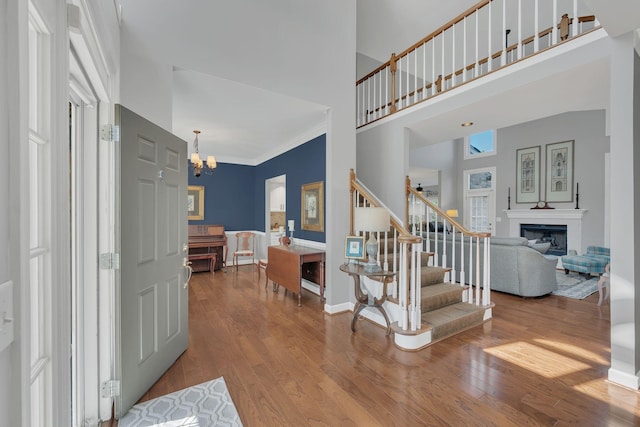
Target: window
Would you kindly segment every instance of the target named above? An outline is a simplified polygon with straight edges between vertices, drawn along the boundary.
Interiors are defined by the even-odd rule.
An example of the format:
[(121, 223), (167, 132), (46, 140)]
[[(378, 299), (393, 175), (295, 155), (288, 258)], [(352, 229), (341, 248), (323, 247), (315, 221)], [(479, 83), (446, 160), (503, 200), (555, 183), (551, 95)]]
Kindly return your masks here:
[(465, 227), (472, 231), (481, 232), (493, 232), (493, 225), (495, 222), (495, 201), (494, 192), (496, 169), (495, 167), (464, 171), (464, 223)]
[(465, 138), (464, 159), (468, 159), (494, 155), (496, 154), (495, 130), (488, 130), (470, 135)]

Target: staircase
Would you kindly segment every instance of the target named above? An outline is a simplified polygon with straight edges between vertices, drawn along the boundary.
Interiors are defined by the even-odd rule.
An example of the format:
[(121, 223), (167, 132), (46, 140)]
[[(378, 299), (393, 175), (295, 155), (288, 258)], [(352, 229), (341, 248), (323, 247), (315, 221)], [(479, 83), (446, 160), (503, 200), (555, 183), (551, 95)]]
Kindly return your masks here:
[[(420, 303), (422, 318), (421, 327), (418, 331), (422, 334), (430, 334), (430, 340), (429, 345), (468, 329), (483, 324), (485, 320), (485, 307), (469, 304), (463, 300), (469, 287), (451, 283), (445, 278), (450, 274), (451, 268), (446, 268), (429, 265), (434, 254), (430, 252), (422, 252), (420, 259)], [(405, 334), (406, 332), (399, 328), (398, 323), (394, 322), (391, 329), (397, 334)], [(387, 255), (386, 259), (390, 266), (393, 255)], [(397, 302), (392, 297), (390, 302)], [(416, 335), (410, 331), (409, 335)]]
[[(489, 233), (474, 233), (466, 230), (411, 187), (408, 178), (406, 183), (407, 201), (407, 212), (405, 220), (401, 220), (382, 203), (351, 171), (351, 232), (354, 236), (354, 218), (356, 208), (382, 207), (389, 211), (391, 227), (389, 231), (377, 233), (376, 238), (380, 243), (376, 261), (384, 270), (396, 272), (396, 280), (389, 285), (390, 292), (383, 307), (390, 319), (396, 347), (407, 350), (418, 350), (460, 332), (479, 325), (491, 318), (493, 305), (490, 300), (489, 259)], [(428, 218), (443, 226), (436, 227), (436, 231), (430, 231), (424, 218)], [(410, 204), (414, 213), (419, 211), (424, 213), (418, 219), (408, 217)], [(456, 256), (460, 259), (469, 258), (469, 265), (456, 266)], [(411, 233), (404, 224), (411, 224)], [(447, 247), (451, 247), (451, 253), (447, 254)], [(370, 319), (378, 323), (376, 318)]]

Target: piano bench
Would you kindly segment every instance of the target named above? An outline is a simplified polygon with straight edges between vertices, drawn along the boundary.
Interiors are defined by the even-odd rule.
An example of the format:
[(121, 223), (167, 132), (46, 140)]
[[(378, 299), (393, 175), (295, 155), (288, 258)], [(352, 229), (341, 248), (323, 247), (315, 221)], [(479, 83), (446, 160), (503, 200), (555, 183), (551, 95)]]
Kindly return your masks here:
[(209, 259), (209, 270), (193, 268), (193, 272), (209, 271), (214, 274), (214, 270), (217, 260), (217, 253), (206, 253), (204, 254), (193, 254), (189, 255), (189, 261), (192, 262), (195, 260), (204, 260)]

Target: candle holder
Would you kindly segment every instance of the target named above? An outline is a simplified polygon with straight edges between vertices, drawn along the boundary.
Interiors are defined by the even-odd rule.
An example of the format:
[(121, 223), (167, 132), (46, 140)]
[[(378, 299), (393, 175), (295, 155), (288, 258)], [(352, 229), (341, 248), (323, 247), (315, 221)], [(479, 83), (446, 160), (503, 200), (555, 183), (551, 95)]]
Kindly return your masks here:
[(294, 230), (290, 230), (289, 243), (290, 246), (294, 244), (293, 233)]
[(509, 210), (511, 209), (510, 206), (511, 201), (510, 190), (510, 186), (508, 189), (508, 205), (507, 209)]

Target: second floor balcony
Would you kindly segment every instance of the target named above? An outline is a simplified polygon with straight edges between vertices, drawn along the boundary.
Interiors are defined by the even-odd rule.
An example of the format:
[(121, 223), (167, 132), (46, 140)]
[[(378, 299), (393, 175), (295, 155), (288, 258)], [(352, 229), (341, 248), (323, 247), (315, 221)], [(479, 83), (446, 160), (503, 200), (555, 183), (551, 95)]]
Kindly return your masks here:
[(600, 27), (596, 18), (579, 0), (538, 0), (532, 1), (514, 0), (484, 0), (445, 24), (399, 54), (392, 53), (389, 60), (360, 79), (356, 83), (356, 126), (361, 127), (424, 101), (459, 86), (588, 33)]

